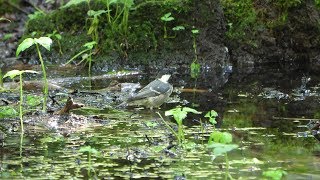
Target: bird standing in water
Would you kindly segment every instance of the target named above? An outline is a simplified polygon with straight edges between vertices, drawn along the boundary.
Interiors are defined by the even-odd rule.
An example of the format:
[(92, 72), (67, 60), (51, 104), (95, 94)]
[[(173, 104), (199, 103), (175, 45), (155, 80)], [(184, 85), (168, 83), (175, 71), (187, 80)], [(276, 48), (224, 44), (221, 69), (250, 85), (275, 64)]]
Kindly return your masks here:
[(151, 82), (146, 86), (139, 91), (138, 92), (138, 93), (127, 99), (126, 102), (122, 103), (120, 106), (125, 104), (131, 106), (144, 106), (151, 109), (160, 107), (169, 97), (173, 91), (173, 87), (168, 81), (171, 75), (167, 74), (163, 75), (162, 76), (162, 77)]

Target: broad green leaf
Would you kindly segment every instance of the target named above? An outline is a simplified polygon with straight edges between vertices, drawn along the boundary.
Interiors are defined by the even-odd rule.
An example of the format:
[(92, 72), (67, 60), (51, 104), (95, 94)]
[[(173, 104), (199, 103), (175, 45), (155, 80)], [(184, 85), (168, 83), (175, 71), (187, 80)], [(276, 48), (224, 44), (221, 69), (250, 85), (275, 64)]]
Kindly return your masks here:
[(18, 70), (12, 70), (8, 72), (3, 76), (3, 78), (10, 77), (12, 79), (18, 75), (22, 74), (22, 71)]
[(96, 149), (91, 147), (92, 146), (84, 146), (86, 147), (81, 147), (79, 150), (79, 152), (86, 152), (94, 154), (98, 154), (98, 151)]
[(208, 112), (207, 113), (204, 117), (209, 117), (207, 118), (213, 117), (217, 117), (218, 115), (218, 113), (216, 111), (212, 110)]
[(35, 38), (34, 40), (39, 44), (45, 48), (49, 51), (50, 51), (50, 47), (52, 43), (52, 39), (48, 37), (41, 37), (39, 38)]
[(39, 18), (44, 15), (44, 13), (39, 11), (35, 11), (33, 14), (29, 14), (28, 16), (29, 20), (31, 20)]
[(176, 26), (172, 28), (172, 30), (177, 31), (181, 30), (185, 30), (185, 27), (183, 26)]
[(200, 74), (200, 64), (196, 62), (192, 62), (191, 67), (190, 65), (191, 73), (191, 77), (194, 78), (198, 78)]
[(32, 46), (35, 42), (33, 38), (28, 38), (26, 39), (21, 43), (19, 45), (16, 52), (16, 56), (18, 56), (20, 53), (21, 52), (27, 49)]

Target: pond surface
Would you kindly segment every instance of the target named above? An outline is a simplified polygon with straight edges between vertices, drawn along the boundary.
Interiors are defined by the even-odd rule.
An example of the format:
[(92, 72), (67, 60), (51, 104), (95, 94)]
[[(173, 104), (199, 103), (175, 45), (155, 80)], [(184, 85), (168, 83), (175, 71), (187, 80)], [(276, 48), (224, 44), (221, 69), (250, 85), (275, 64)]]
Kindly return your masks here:
[[(318, 88), (320, 81), (319, 77), (302, 71), (285, 73), (276, 68), (261, 68), (254, 72), (245, 75), (235, 73), (224, 87), (217, 90), (202, 89), (201, 82), (197, 87), (197, 94), (181, 90), (172, 94), (173, 99), (158, 110), (138, 109), (129, 108), (123, 109), (113, 109), (113, 105), (118, 103), (116, 99), (122, 96), (117, 92), (99, 93), (84, 93), (88, 90), (82, 81), (75, 81), (64, 87), (71, 88), (77, 87), (83, 93), (73, 94), (74, 101), (83, 103), (86, 107), (73, 111), (74, 115), (86, 122), (82, 126), (59, 128), (48, 127), (49, 121), (54, 115), (43, 115), (27, 112), (24, 118), (26, 129), (24, 135), (20, 134), (17, 118), (6, 118), (1, 120), (0, 179), (131, 179), (225, 179), (228, 162), (230, 175), (236, 179), (262, 179), (264, 172), (280, 170), (286, 172), (285, 179), (320, 179), (320, 150), (319, 141), (312, 136), (306, 126), (311, 119), (316, 119), (320, 117), (319, 95)], [(165, 117), (164, 112), (178, 105), (191, 107), (204, 113), (200, 115), (189, 114), (184, 121), (185, 129), (185, 146), (179, 146), (174, 136), (167, 125), (177, 130), (173, 117)], [(211, 132), (218, 130), (231, 133), (233, 137), (233, 143), (239, 147), (227, 153), (227, 162), (225, 156), (215, 156), (212, 149), (207, 148), (208, 140)], [(216, 130), (203, 115), (212, 109), (216, 110), (219, 114)], [(150, 79), (139, 76), (131, 76), (117, 80), (121, 82), (139, 82), (146, 84)], [(98, 80), (91, 82), (95, 89), (100, 89), (108, 85), (112, 81)], [(173, 84), (178, 88), (179, 81), (173, 77)]]

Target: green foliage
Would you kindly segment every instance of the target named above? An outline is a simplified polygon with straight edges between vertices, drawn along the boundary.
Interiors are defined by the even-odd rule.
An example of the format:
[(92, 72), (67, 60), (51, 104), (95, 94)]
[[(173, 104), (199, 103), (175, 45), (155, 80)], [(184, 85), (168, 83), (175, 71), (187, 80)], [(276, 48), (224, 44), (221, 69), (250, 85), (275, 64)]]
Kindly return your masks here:
[(257, 23), (257, 15), (255, 10), (253, 6), (253, 0), (221, 0), (222, 5), (223, 5), (226, 18), (228, 22), (228, 30), (226, 35), (230, 38), (236, 40), (245, 41), (252, 38), (252, 37), (255, 33), (258, 24)]
[(315, 4), (319, 9), (320, 6), (320, 0), (314, 0)]
[(167, 22), (175, 20), (173, 19), (175, 18), (170, 15), (173, 13), (170, 12), (165, 14), (161, 17), (161, 20)]
[(216, 118), (218, 115), (218, 113), (216, 111), (212, 110), (208, 112), (207, 113), (204, 117), (210, 118), (209, 119), (209, 123), (210, 121), (213, 125), (217, 124), (216, 119)]
[(89, 2), (91, 0), (70, 0), (68, 3), (61, 7), (62, 8), (67, 8), (68, 7), (77, 5), (85, 2)]
[(175, 33), (174, 36), (168, 36), (167, 27), (167, 22), (173, 21), (175, 18), (171, 16), (173, 14), (170, 12), (165, 14), (160, 18), (164, 23), (163, 27), (164, 35), (163, 37), (164, 39), (169, 38), (175, 38), (176, 36), (176, 32), (178, 31), (185, 30), (185, 27), (180, 25), (178, 26), (173, 27), (172, 29)]
[(27, 105), (32, 106), (30, 107), (35, 107), (39, 105), (40, 103), (41, 105), (42, 98), (40, 96), (32, 95), (27, 95), (26, 100)]
[(0, 106), (0, 118), (9, 118), (16, 117), (18, 115), (17, 111), (13, 108), (9, 106)]
[(12, 22), (8, 19), (3, 17), (0, 17), (0, 21), (7, 21)]
[(280, 170), (274, 170), (264, 171), (263, 174), (264, 177), (274, 180), (281, 180), (287, 173), (286, 171), (282, 170), (278, 169)]

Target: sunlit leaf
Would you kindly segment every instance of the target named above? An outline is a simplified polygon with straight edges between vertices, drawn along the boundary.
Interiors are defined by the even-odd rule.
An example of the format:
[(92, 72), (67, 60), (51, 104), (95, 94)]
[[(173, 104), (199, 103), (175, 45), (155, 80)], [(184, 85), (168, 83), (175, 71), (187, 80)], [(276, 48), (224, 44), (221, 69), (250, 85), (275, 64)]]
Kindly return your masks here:
[(6, 18), (1, 17), (0, 20), (1, 21), (7, 21), (11, 22), (12, 21)]
[(209, 122), (213, 123), (211, 124), (216, 124), (217, 122), (216, 123), (216, 118), (218, 115), (218, 113), (216, 111), (212, 110), (208, 112), (207, 112), (205, 116), (203, 117), (208, 117), (209, 118)]
[(28, 38), (26, 39), (21, 43), (19, 45), (16, 52), (16, 56), (18, 56), (20, 53), (21, 52), (27, 49), (32, 46), (35, 42), (33, 38)]
[(220, 143), (227, 144), (232, 142), (232, 135), (230, 133), (226, 132), (215, 131), (211, 133), (209, 139), (208, 143), (209, 145), (213, 143)]
[(55, 37), (59, 40), (63, 39), (61, 38), (63, 37), (59, 34), (55, 34)]
[(22, 71), (18, 70), (10, 70), (12, 71), (8, 71), (3, 77), (3, 78), (10, 77), (12, 79), (18, 75), (22, 74)]
[(52, 39), (48, 37), (42, 37), (38, 38), (33, 39), (39, 44), (45, 48), (50, 51), (50, 48), (52, 43)]

